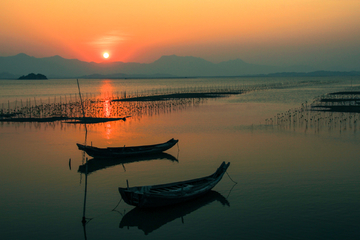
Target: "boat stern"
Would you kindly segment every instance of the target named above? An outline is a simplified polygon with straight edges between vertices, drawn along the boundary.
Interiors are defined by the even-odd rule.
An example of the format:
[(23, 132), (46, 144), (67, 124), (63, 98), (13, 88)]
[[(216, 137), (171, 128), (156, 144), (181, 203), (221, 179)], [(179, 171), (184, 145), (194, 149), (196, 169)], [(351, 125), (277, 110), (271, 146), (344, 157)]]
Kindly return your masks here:
[(132, 190), (130, 190), (127, 188), (123, 188), (119, 187), (118, 189), (120, 194), (122, 198), (127, 204), (135, 206), (139, 206), (141, 197), (140, 194)]

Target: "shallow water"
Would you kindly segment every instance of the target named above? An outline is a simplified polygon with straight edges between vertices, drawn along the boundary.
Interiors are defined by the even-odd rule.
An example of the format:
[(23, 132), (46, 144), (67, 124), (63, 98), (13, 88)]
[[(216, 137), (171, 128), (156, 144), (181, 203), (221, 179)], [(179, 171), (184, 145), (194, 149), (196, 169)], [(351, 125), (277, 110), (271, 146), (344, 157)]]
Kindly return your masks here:
[[(293, 108), (322, 94), (358, 86), (359, 79), (346, 79), (332, 83), (252, 92), (231, 97), (205, 101), (200, 104), (169, 112), (163, 112), (120, 121), (88, 125), (86, 135), (84, 126), (61, 123), (0, 123), (0, 149), (1, 153), (0, 184), (0, 224), (2, 239), (186, 239), (333, 239), (356, 239), (360, 237), (359, 225), (360, 221), (359, 131), (354, 125), (319, 128), (310, 126), (306, 129), (299, 127), (287, 128), (264, 124), (266, 119)], [(206, 176), (215, 171), (222, 161), (231, 162), (228, 172), (231, 179), (226, 174), (208, 197), (164, 210), (145, 212), (136, 210), (122, 201), (117, 189), (128, 181), (130, 186), (158, 184)], [(77, 171), (84, 162), (83, 153), (77, 149), (75, 142), (83, 143), (86, 137), (86, 143), (98, 146), (114, 146), (152, 144), (166, 141), (171, 138), (179, 139), (179, 144), (166, 152), (179, 161), (164, 159), (143, 159), (130, 163), (105, 166), (88, 174), (85, 213), (88, 222), (84, 227), (81, 222), (84, 210), (85, 176)], [(181, 87), (214, 85), (217, 79), (198, 79), (185, 83), (170, 83), (165, 80), (137, 80), (136, 84), (127, 80), (85, 80), (80, 82), (82, 91), (101, 94), (101, 85), (114, 92), (133, 91), (137, 89)], [(53, 97), (77, 92), (77, 84), (72, 81), (51, 80), (50, 85), (39, 87), (41, 93), (35, 94), (39, 83), (33, 82), (33, 89), (6, 82), (6, 87), (14, 89), (6, 95), (12, 99), (20, 99), (22, 93), (28, 98)], [(221, 85), (230, 85), (242, 79), (222, 79)], [(251, 84), (251, 79), (243, 79), (244, 84)], [(265, 79), (256, 79), (257, 83), (269, 81)], [(324, 82), (335, 80), (323, 78)]]

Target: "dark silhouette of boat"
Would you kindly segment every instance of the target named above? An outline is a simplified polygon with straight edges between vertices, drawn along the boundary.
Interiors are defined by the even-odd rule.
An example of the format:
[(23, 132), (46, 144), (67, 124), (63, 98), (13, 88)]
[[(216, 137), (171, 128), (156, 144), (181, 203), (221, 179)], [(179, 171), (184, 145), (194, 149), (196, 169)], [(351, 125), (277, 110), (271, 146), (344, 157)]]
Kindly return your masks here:
[(184, 223), (183, 217), (215, 201), (219, 201), (223, 206), (230, 206), (230, 204), (226, 198), (222, 195), (215, 191), (211, 190), (199, 198), (179, 204), (169, 206), (161, 208), (141, 208), (137, 207), (133, 209), (124, 215), (119, 224), (119, 228), (125, 228), (136, 227), (141, 230), (147, 235), (153, 231), (170, 222), (180, 217)]
[(134, 162), (147, 161), (162, 159), (166, 159), (174, 162), (178, 162), (177, 158), (176, 158), (170, 154), (161, 152), (156, 154), (146, 155), (128, 157), (120, 158), (94, 158), (89, 160), (84, 164), (79, 166), (78, 172), (85, 174), (89, 174), (98, 170), (104, 169), (115, 166), (121, 164), (126, 164)]
[(175, 145), (178, 141), (173, 138), (166, 142), (158, 144), (150, 145), (122, 147), (115, 147), (101, 148), (90, 146), (84, 145), (77, 143), (78, 149), (86, 152), (90, 156), (95, 158), (95, 157), (99, 158), (110, 157), (114, 158), (134, 156), (160, 153), (169, 149)]
[(222, 178), (230, 164), (223, 162), (217, 170), (212, 174), (208, 176), (200, 178), (184, 181), (165, 184), (149, 186), (141, 186), (128, 188), (123, 188), (119, 187), (119, 191), (123, 199), (127, 204), (132, 205), (139, 207), (160, 207), (179, 203), (193, 199), (198, 197), (206, 193), (212, 189)]

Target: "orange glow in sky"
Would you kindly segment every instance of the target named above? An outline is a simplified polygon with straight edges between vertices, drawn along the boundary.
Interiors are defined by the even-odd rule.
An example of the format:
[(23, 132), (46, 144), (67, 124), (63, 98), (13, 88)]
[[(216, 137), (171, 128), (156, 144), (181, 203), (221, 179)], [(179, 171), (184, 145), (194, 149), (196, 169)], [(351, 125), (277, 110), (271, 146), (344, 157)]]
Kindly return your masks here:
[(8, 56), (24, 53), (37, 57), (45, 57), (59, 55), (65, 58), (74, 58), (84, 61), (102, 62), (106, 60), (102, 54), (106, 51), (111, 52), (111, 61), (136, 62), (152, 62), (164, 55), (194, 56), (217, 62), (239, 58), (252, 63), (286, 63), (296, 55), (297, 61), (311, 59), (314, 52), (335, 57), (342, 53), (359, 54), (360, 30), (360, 1), (354, 0), (272, 0), (244, 0), (240, 1), (226, 0), (185, 0), (179, 1), (157, 0), (150, 1), (146, 0), (123, 1), (119, 0), (77, 0), (57, 0), (53, 1), (43, 0), (1, 0), (0, 5), (0, 34), (0, 56)]

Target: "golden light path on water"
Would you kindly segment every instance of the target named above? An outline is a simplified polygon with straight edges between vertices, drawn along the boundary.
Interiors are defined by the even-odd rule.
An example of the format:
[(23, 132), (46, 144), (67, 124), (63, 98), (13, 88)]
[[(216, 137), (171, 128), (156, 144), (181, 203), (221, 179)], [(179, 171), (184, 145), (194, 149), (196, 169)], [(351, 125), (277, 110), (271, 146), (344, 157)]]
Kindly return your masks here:
[[(114, 91), (114, 87), (111, 85), (111, 81), (107, 80), (105, 80), (101, 86), (100, 90), (101, 94), (101, 99), (103, 99), (103, 109), (104, 117), (110, 117), (112, 109), (111, 104), (110, 95), (111, 97)], [(106, 123), (105, 126), (105, 130), (104, 132), (105, 138), (109, 140), (111, 138), (112, 132), (112, 127), (110, 123)]]
[(104, 117), (110, 117), (111, 113), (111, 106), (110, 101), (111, 100), (108, 99), (104, 100), (103, 106), (104, 110), (103, 108), (104, 113)]

